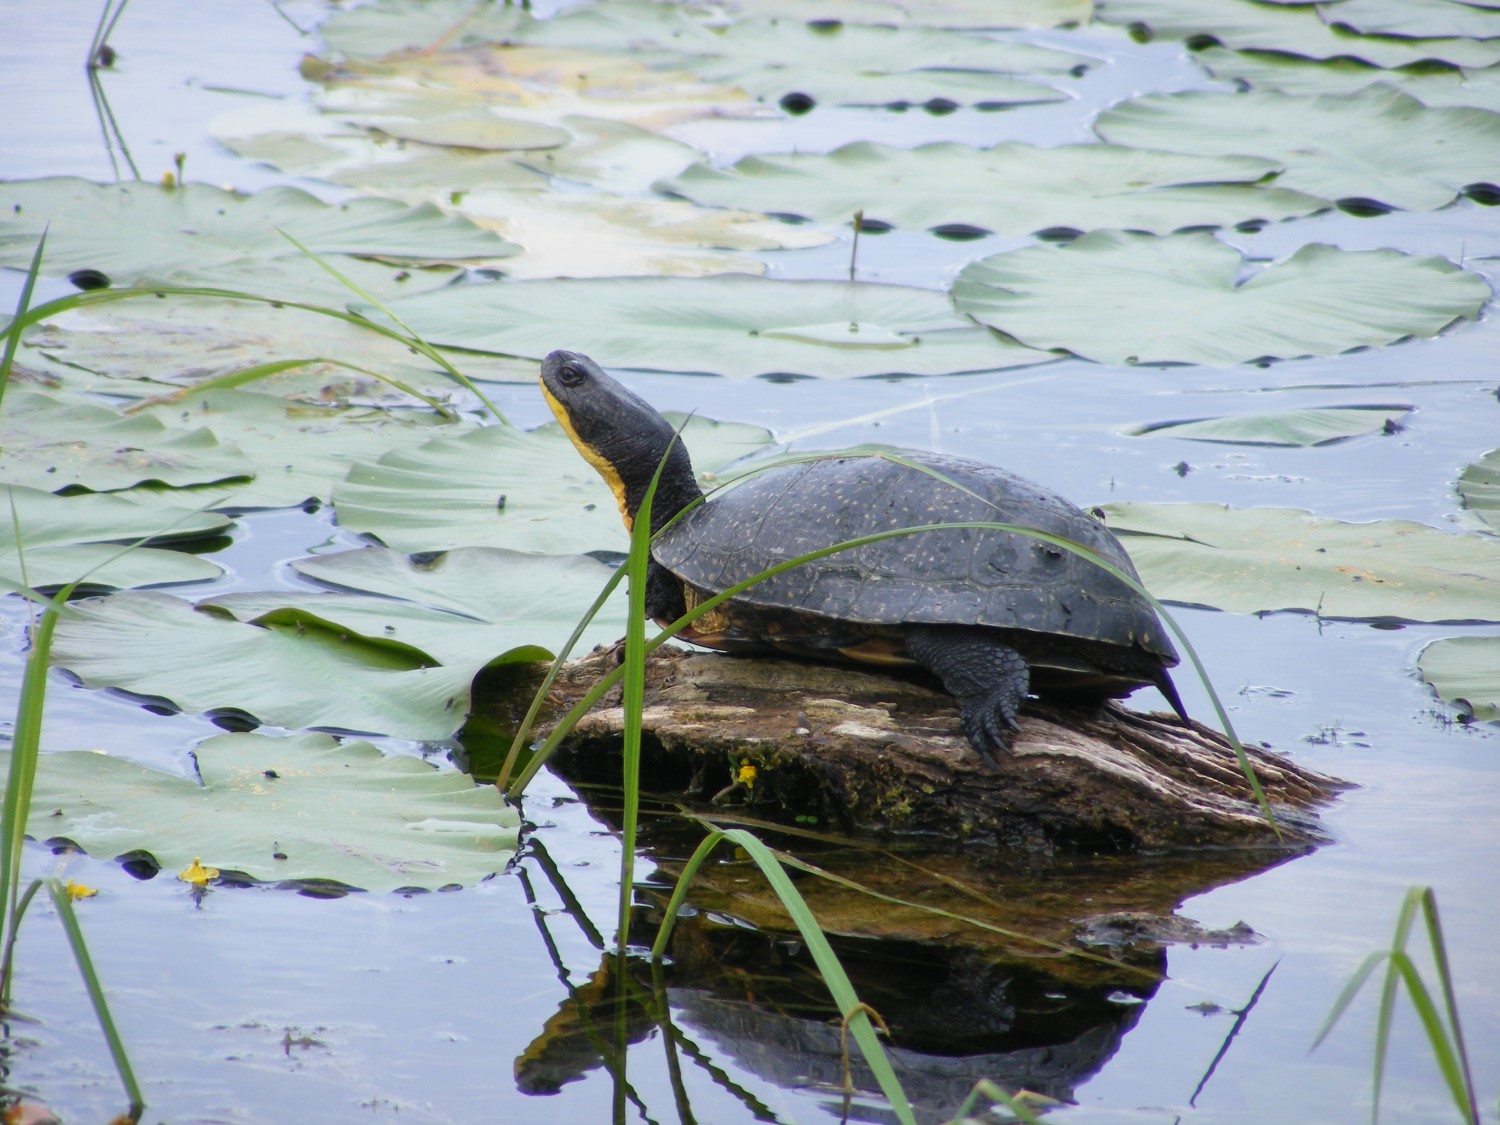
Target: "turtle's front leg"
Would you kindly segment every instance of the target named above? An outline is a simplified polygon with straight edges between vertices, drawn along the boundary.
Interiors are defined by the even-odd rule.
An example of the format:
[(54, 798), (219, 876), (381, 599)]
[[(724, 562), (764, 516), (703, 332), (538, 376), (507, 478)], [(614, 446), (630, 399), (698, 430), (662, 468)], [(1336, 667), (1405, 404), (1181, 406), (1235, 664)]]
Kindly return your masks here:
[(907, 652), (919, 665), (938, 677), (947, 692), (959, 702), (962, 727), (972, 746), (990, 768), (998, 768), (995, 755), (1009, 750), (1011, 733), (1020, 729), (1015, 719), (1029, 688), (1029, 669), (1021, 654), (988, 631), (946, 626), (910, 626), (904, 639)]

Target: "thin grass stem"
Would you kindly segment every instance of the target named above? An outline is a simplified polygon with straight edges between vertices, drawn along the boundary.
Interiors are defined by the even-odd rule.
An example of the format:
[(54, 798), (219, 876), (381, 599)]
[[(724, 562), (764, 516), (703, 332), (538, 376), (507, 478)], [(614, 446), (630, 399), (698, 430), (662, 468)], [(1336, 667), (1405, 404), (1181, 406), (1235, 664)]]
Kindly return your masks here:
[(137, 1120), (146, 1105), (124, 1045), (114, 1020), (66, 887), (55, 877), (47, 880), (48, 890), (63, 926), (115, 1066), (130, 1103), (131, 1120)]
[[(1309, 1049), (1319, 1046), (1381, 963), (1386, 965), (1377, 1012), (1372, 1080), (1372, 1123), (1378, 1122), (1397, 994), (1404, 984), (1433, 1056), (1461, 1118), (1472, 1125), (1479, 1125), (1478, 1102), (1463, 1040), (1449, 962), (1443, 942), (1435, 897), (1429, 887), (1409, 887), (1401, 905), (1390, 948), (1369, 954), (1343, 988)], [(1448, 1016), (1447, 1025), (1405, 946), (1418, 910), (1426, 916), (1428, 937)]]
[(482, 390), (462, 373), (430, 344), (414, 331), (377, 296), (369, 292), (283, 229), (277, 228), (278, 232), (299, 250), (342, 284), (377, 308), (394, 322), (405, 333), (404, 340), (423, 355), (437, 363), (457, 382), (480, 400), (498, 422), (509, 425), (508, 419)]
[(545, 703), (547, 696), (576, 644), (589, 624), (603, 607), (627, 574), (627, 568), (619, 567), (611, 575), (592, 604), (575, 626), (573, 631), (561, 647), (533, 696), (532, 701), (515, 734), (510, 748), (495, 781), (497, 788), (505, 790), (527, 739)]
[[(21, 288), (12, 324), (19, 325), (27, 315), (35, 284), (40, 272), (49, 225), (39, 238)], [(20, 334), (19, 330), (6, 333), (4, 350), (0, 355), (0, 403), (8, 386), (16, 352), (19, 345)]]
[(298, 368), (316, 364), (327, 364), (366, 375), (418, 400), (450, 421), (456, 420), (457, 414), (450, 406), (389, 375), (355, 364), (329, 357), (309, 357), (271, 361), (246, 367), (211, 378), (173, 392), (142, 399), (122, 409), (122, 413), (129, 415), (152, 407), (175, 404), (195, 396), (212, 391), (234, 389)]

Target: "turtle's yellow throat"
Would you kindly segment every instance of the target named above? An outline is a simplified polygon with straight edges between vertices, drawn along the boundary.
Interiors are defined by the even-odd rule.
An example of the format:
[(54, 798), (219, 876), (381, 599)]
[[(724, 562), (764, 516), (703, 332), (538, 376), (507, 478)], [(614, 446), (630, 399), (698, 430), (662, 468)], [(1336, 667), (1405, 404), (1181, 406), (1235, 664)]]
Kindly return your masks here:
[(633, 529), (633, 518), (627, 504), (625, 483), (613, 464), (580, 437), (573, 425), (567, 409), (548, 389), (545, 382), (541, 382), (541, 388), (546, 402), (566, 434), (579, 453), (601, 476), (613, 492), (627, 531)]

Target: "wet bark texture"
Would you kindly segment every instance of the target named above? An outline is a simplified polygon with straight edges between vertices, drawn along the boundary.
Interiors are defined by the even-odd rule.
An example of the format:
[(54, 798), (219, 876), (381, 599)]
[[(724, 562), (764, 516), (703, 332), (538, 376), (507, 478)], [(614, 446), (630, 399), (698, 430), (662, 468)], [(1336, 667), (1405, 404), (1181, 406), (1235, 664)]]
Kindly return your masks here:
[[(1313, 810), (1344, 785), (1267, 751), (1251, 750), (1252, 762), (1280, 825), (1280, 840), (1267, 824), (1226, 740), (1206, 725), (1185, 726), (1172, 715), (1138, 713), (1116, 703), (1078, 708), (1029, 702), (1011, 753), (990, 771), (964, 739), (952, 699), (920, 683), (877, 673), (776, 659), (741, 658), (664, 648), (648, 658), (644, 719), (643, 783), (656, 791), (679, 791), (760, 818), (883, 836), (924, 836), (1046, 851), (1061, 849), (1123, 851), (1212, 846), (1303, 848), (1327, 840)], [(623, 715), (617, 689), (579, 723), (553, 760), (557, 771), (573, 781), (617, 781)], [(602, 649), (568, 666), (555, 691), (556, 702), (568, 707), (619, 661), (617, 649)], [(743, 765), (755, 766), (753, 783), (737, 782)]]

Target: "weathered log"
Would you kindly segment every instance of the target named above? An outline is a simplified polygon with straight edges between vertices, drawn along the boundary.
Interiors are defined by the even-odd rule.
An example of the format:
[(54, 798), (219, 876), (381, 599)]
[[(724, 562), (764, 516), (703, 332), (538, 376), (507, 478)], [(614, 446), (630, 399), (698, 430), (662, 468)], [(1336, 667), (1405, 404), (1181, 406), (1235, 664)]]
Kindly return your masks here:
[[(994, 770), (987, 768), (964, 740), (953, 699), (914, 680), (850, 669), (775, 659), (748, 659), (663, 647), (648, 659), (644, 715), (643, 774), (652, 786), (749, 806), (757, 817), (884, 835), (915, 835), (1049, 851), (1056, 848), (1121, 851), (1213, 846), (1302, 848), (1328, 839), (1312, 810), (1344, 785), (1264, 750), (1251, 749), (1250, 758), (1277, 819), (1280, 836), (1267, 824), (1225, 738), (1200, 722), (1185, 726), (1175, 717), (1134, 712), (1115, 702), (1079, 707), (1030, 702), (1013, 747)], [(617, 780), (623, 715), (617, 689), (577, 725), (553, 761), (559, 773), (577, 780)], [(571, 663), (557, 683), (555, 703), (570, 706), (619, 660), (613, 647)]]

